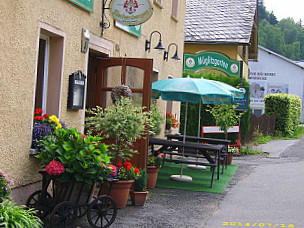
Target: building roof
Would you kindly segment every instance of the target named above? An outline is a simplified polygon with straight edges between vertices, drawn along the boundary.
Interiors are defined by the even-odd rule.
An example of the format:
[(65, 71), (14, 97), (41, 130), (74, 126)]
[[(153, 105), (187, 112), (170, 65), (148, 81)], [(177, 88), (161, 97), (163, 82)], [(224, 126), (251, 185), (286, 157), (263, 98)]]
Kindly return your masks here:
[(283, 59), (283, 60), (292, 64), (303, 69), (304, 69), (304, 67), (300, 62), (302, 61), (295, 61), (288, 58), (275, 52), (260, 45), (258, 45), (258, 48), (268, 53), (269, 54), (277, 57)]
[(254, 22), (254, 18), (256, 13), (257, 4), (257, 0), (187, 0), (186, 3), (185, 43), (206, 43), (241, 44), (249, 44)]

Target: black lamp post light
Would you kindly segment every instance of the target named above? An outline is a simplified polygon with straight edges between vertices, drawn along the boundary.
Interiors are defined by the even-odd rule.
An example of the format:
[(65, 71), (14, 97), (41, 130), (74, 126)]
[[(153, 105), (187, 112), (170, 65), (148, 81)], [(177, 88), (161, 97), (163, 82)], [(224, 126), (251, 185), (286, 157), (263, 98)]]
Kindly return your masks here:
[(178, 47), (176, 43), (170, 43), (168, 47), (168, 51), (164, 51), (164, 60), (168, 61), (168, 57), (170, 48), (173, 44), (176, 48), (176, 51), (174, 55), (174, 56), (171, 57), (171, 59), (178, 60), (180, 60), (180, 57), (178, 55)]
[(162, 46), (161, 39), (161, 33), (157, 31), (153, 31), (150, 35), (150, 39), (148, 40), (146, 40), (145, 47), (145, 51), (149, 51), (150, 53), (151, 46), (151, 42), (152, 34), (156, 33), (160, 34), (158, 35), (160, 36), (158, 45), (155, 47), (153, 48), (158, 50), (162, 50), (166, 49)]

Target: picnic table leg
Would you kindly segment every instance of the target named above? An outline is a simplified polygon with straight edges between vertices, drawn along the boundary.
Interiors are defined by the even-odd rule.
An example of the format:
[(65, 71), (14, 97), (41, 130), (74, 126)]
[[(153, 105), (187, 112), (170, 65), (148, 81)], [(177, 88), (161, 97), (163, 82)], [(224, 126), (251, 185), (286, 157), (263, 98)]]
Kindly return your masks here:
[(211, 168), (212, 170), (212, 174), (211, 183), (211, 187), (210, 185), (211, 189), (213, 187), (214, 175), (215, 171), (215, 167), (212, 166)]
[(217, 153), (218, 159), (217, 157), (218, 162), (217, 171), (217, 178), (219, 181), (220, 169), (220, 150), (218, 150)]

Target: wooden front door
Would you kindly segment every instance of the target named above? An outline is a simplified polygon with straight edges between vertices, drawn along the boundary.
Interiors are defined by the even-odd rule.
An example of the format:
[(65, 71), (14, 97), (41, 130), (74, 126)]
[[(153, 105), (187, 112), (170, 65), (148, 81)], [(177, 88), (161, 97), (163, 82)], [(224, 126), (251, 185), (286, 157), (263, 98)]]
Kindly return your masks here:
[[(148, 110), (150, 109), (151, 85), (152, 65), (154, 60), (150, 59), (124, 58), (113, 58), (95, 57), (90, 62), (91, 66), (89, 71), (88, 80), (88, 91), (87, 108), (92, 108), (98, 106), (105, 108), (113, 104), (110, 95), (113, 88), (118, 85), (123, 84), (129, 86), (133, 93), (133, 102), (137, 105), (144, 107)], [(134, 147), (139, 153), (134, 155), (131, 161), (135, 166), (143, 168), (146, 166), (146, 161), (148, 146), (148, 135), (143, 139), (141, 139), (134, 143)]]

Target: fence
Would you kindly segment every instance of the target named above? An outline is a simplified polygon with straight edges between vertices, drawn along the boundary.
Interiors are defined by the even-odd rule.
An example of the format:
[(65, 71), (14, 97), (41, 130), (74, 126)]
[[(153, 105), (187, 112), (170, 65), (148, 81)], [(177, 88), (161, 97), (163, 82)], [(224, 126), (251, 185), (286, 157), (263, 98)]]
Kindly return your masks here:
[(274, 135), (275, 133), (275, 125), (276, 117), (274, 114), (269, 116), (270, 115), (263, 114), (262, 116), (258, 117), (252, 114), (251, 116), (250, 123), (250, 128), (245, 137), (245, 142), (248, 142), (252, 138), (254, 131), (258, 131), (258, 132), (263, 134), (264, 135)]

